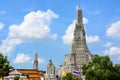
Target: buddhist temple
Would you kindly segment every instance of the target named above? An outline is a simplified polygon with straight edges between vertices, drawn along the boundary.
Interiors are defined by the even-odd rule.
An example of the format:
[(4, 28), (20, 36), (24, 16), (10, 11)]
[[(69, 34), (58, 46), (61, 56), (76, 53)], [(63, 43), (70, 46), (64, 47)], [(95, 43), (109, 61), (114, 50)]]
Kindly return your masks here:
[(61, 64), (59, 69), (58, 72), (59, 77), (63, 76), (61, 75), (62, 71), (65, 71), (67, 73), (73, 73), (74, 70), (75, 72), (75, 70), (79, 72), (79, 75), (82, 75), (83, 73), (82, 67), (83, 65), (89, 63), (87, 62), (91, 61), (92, 56), (91, 53), (88, 48), (86, 41), (86, 33), (84, 27), (83, 20), (82, 9), (80, 8), (80, 4), (77, 9), (77, 16), (76, 20), (75, 27), (73, 35), (73, 38), (70, 51), (69, 53), (65, 55), (64, 61), (63, 64)]
[(27, 80), (27, 76), (22, 76), (22, 73), (18, 72), (20, 71), (14, 70), (10, 72), (9, 75), (10, 76), (6, 76), (2, 79), (5, 80), (14, 80), (14, 79), (17, 75), (19, 78), (19, 79), (23, 80)]

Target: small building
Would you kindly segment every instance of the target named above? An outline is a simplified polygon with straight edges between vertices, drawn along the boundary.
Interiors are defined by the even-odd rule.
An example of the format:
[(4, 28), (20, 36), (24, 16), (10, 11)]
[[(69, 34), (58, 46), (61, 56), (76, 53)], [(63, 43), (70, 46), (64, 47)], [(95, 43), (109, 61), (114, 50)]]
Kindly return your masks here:
[(49, 62), (47, 66), (45, 77), (45, 80), (56, 80), (56, 72), (55, 67), (52, 61), (53, 60), (49, 60)]
[(14, 79), (17, 75), (19, 78), (19, 79), (23, 80), (27, 80), (27, 76), (22, 76), (22, 73), (21, 73), (16, 70), (12, 71), (8, 74), (10, 75), (8, 76), (3, 77), (4, 80), (14, 80)]

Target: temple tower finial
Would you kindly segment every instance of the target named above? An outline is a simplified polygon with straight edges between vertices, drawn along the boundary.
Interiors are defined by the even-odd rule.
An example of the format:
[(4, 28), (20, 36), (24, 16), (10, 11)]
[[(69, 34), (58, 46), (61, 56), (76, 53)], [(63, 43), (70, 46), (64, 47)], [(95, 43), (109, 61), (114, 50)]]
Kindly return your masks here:
[(78, 9), (80, 9), (80, 4), (78, 4)]
[(82, 11), (80, 7), (80, 5), (79, 3), (77, 10), (77, 23), (83, 23), (82, 16)]
[(33, 65), (34, 69), (38, 70), (38, 56), (37, 52), (35, 52), (34, 57), (34, 61)]

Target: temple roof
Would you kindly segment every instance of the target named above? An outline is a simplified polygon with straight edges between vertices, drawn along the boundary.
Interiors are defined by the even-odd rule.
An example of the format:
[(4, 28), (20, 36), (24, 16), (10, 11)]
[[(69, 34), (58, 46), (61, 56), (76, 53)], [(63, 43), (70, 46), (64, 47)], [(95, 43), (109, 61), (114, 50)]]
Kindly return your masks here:
[(21, 73), (16, 70), (13, 71), (8, 74), (11, 75), (17, 74), (21, 75), (23, 73)]
[(51, 67), (55, 67), (52, 61), (53, 60), (49, 60), (49, 62), (47, 66)]

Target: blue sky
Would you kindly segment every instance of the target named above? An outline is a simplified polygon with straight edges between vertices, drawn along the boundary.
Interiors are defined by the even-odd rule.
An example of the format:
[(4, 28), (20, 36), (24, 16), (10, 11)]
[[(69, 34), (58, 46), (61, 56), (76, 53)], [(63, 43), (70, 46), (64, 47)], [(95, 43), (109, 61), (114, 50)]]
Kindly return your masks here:
[(109, 55), (111, 59), (114, 63), (120, 63), (120, 10), (120, 4), (119, 6), (120, 1), (118, 0), (90, 0), (92, 1), (84, 0), (13, 0), (9, 1), (5, 0), (1, 0), (0, 5), (0, 52), (1, 52), (5, 55), (7, 55), (10, 62), (15, 68), (22, 68), (27, 69), (25, 68), (32, 69), (33, 67), (33, 65), (32, 65), (34, 57), (34, 53), (37, 52), (39, 57), (39, 69), (42, 70), (46, 68), (49, 59), (52, 59), (54, 64), (58, 68), (61, 63), (63, 62), (65, 54), (69, 53), (72, 39), (73, 37), (72, 35), (75, 25), (74, 25), (76, 17), (76, 10), (79, 3), (83, 13), (83, 19), (86, 32), (87, 43), (90, 50), (92, 54), (105, 55)]

